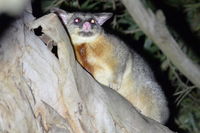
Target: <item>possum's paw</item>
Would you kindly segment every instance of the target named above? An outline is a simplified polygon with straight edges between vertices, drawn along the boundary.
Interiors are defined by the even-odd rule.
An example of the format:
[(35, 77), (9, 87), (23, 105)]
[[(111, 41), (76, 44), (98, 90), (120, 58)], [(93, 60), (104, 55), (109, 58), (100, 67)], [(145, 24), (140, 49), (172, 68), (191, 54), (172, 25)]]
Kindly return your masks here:
[(110, 82), (109, 87), (117, 91), (120, 89), (120, 85), (116, 83), (111, 83)]

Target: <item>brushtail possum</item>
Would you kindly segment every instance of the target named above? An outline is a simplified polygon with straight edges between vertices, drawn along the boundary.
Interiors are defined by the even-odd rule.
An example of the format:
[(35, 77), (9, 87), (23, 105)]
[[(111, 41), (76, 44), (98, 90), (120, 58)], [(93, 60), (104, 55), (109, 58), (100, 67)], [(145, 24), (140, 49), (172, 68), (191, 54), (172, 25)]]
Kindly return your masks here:
[(110, 13), (93, 13), (95, 14), (78, 12), (76, 13), (69, 13), (64, 11), (60, 9), (55, 8), (51, 11), (57, 13), (62, 20), (67, 29), (71, 39), (77, 60), (98, 82), (115, 90), (123, 96), (133, 104), (142, 114), (155, 120), (161, 123), (165, 123), (167, 119), (169, 114), (166, 100), (161, 88), (155, 80), (153, 75), (150, 69), (143, 59), (134, 51), (128, 48), (126, 44), (122, 41), (116, 37), (110, 34), (106, 33), (101, 26), (113, 15)]

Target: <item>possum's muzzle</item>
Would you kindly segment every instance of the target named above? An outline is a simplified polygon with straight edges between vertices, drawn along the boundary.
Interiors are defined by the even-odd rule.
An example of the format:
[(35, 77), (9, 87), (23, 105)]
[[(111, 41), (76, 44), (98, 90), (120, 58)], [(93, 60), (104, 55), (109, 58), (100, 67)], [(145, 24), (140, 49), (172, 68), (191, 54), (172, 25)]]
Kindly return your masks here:
[(89, 37), (93, 35), (93, 32), (90, 31), (88, 32), (81, 31), (77, 33), (81, 36), (88, 37)]

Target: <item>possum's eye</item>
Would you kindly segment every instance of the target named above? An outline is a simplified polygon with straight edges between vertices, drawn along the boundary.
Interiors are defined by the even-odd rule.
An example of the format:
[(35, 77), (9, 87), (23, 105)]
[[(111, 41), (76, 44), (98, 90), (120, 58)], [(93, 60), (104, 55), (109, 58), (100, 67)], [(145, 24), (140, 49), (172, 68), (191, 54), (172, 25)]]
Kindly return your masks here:
[(96, 22), (96, 20), (92, 19), (90, 21), (91, 24), (95, 24)]
[(81, 19), (79, 18), (75, 18), (74, 20), (74, 24), (75, 23), (77, 24), (81, 22)]

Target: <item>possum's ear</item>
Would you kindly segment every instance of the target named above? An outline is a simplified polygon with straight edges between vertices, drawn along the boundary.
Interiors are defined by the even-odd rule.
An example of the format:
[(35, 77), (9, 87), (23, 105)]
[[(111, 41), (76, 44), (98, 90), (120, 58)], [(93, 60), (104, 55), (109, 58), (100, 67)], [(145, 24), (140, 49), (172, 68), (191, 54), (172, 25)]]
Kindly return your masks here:
[(62, 20), (65, 25), (66, 25), (70, 18), (71, 18), (72, 14), (73, 13), (69, 13), (61, 9), (57, 8), (52, 8), (50, 11), (57, 14)]
[(95, 18), (100, 25), (104, 24), (108, 19), (112, 17), (113, 14), (111, 13), (96, 13), (95, 16)]

